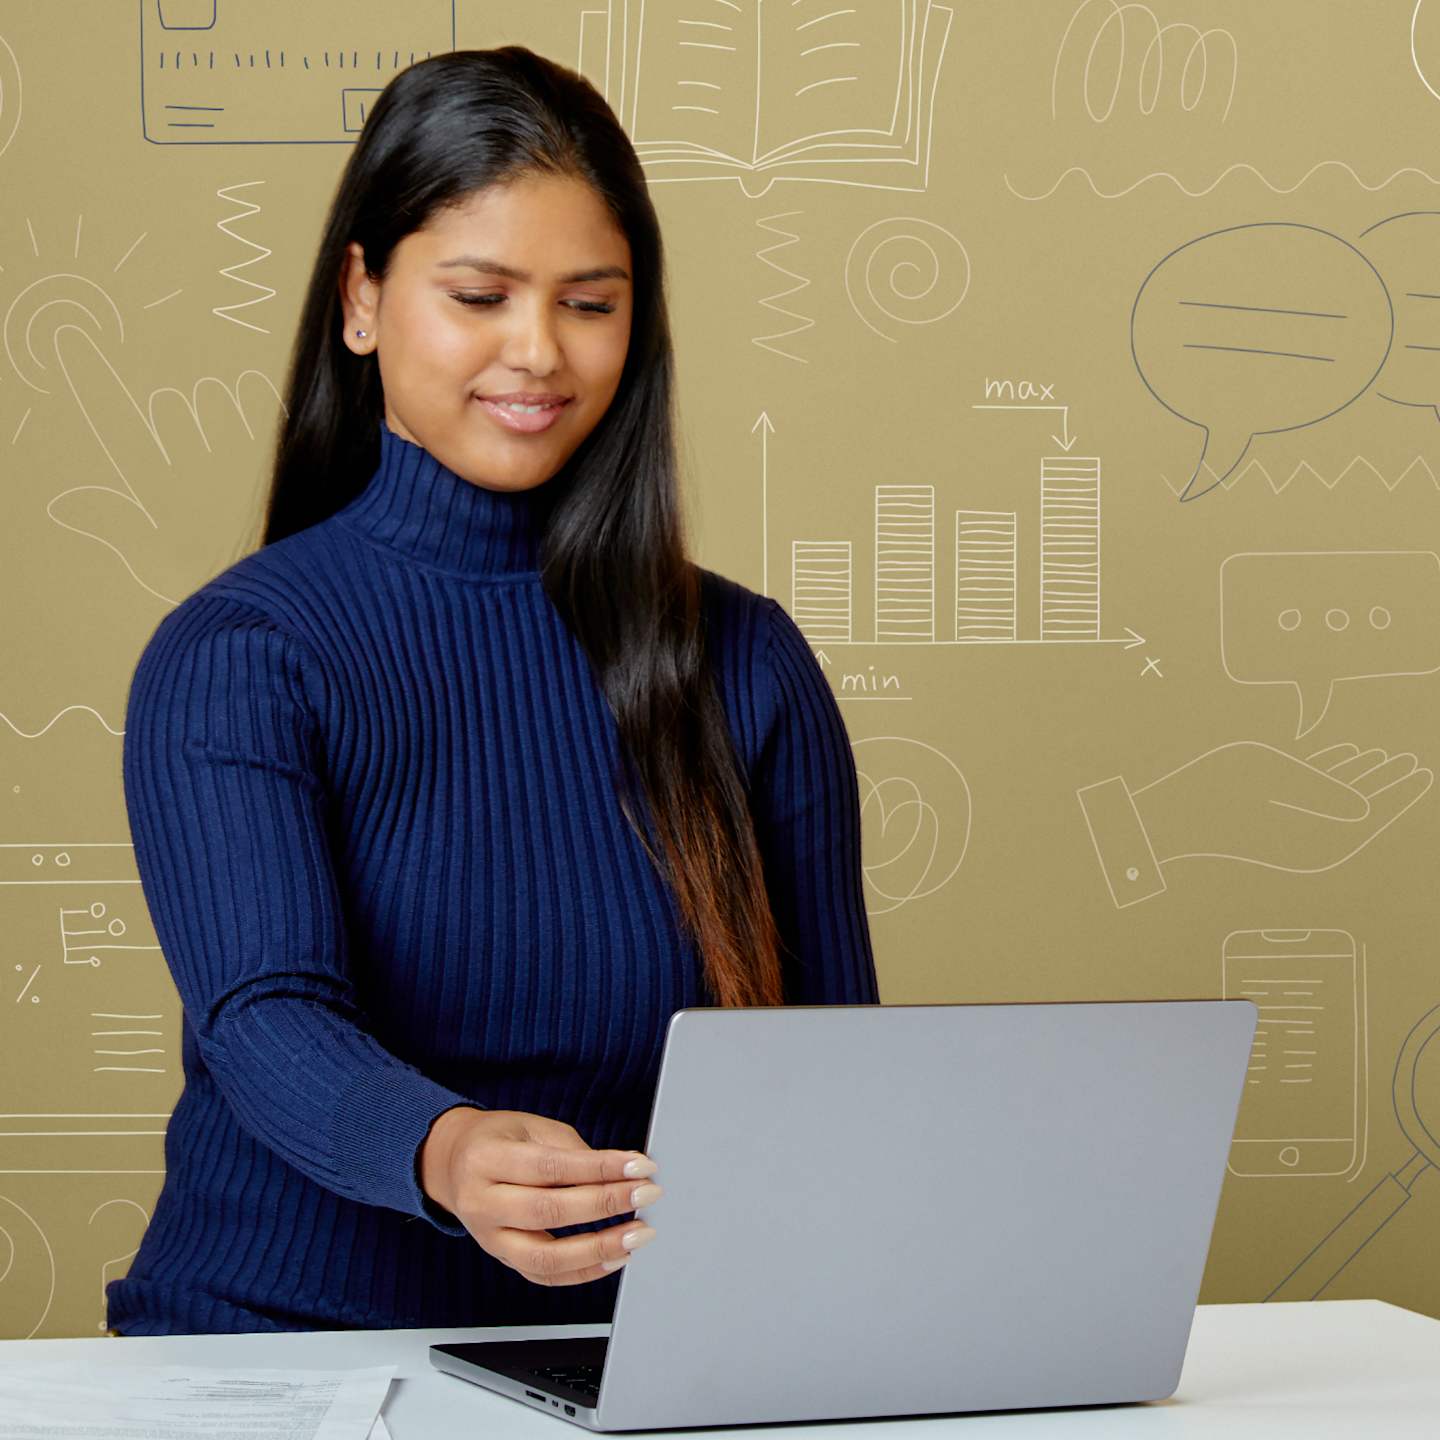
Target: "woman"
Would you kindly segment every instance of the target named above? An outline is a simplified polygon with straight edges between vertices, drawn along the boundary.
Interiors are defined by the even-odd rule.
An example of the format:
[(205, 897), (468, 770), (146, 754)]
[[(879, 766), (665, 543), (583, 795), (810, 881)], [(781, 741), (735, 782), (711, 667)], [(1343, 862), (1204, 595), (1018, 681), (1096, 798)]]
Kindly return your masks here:
[(315, 262), (293, 354), (263, 543), (164, 617), (137, 663), (128, 701), (122, 773), (142, 886), (183, 1005), (183, 1090), (167, 1131), (165, 1186), (128, 1275), (107, 1285), (110, 1328), (120, 1334), (564, 1323), (610, 1319), (626, 1248), (627, 1216), (656, 1198), (643, 1145), (669, 1015), (684, 1006), (879, 1003), (862, 893), (857, 775), (839, 709), (802, 634), (779, 605), (686, 559), (678, 504), (661, 239), (640, 163), (604, 99), (579, 75), (513, 45), (428, 58), (395, 76), (375, 104), (340, 182)]

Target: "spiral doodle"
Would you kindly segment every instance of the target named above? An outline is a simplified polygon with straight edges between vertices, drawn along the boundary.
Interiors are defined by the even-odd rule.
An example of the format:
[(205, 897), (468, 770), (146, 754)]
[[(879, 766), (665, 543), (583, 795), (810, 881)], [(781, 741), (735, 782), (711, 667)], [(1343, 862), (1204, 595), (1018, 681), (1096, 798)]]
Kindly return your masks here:
[[(872, 223), (855, 238), (846, 257), (844, 280), (849, 301), (861, 320), (883, 338), (894, 343), (896, 336), (885, 333), (869, 316), (875, 312), (894, 324), (920, 325), (936, 323), (954, 311), (967, 295), (972, 271), (968, 254), (960, 240), (943, 226), (912, 216), (894, 216)], [(948, 283), (941, 285), (942, 259), (958, 259), (958, 265), (950, 266)]]
[(968, 849), (971, 830), (972, 808), (969, 784), (955, 763), (933, 746), (910, 737), (880, 736), (854, 741), (861, 803), (865, 879), (868, 894), (884, 902), (877, 908), (873, 902), (866, 907), (871, 917), (935, 893), (957, 873)]

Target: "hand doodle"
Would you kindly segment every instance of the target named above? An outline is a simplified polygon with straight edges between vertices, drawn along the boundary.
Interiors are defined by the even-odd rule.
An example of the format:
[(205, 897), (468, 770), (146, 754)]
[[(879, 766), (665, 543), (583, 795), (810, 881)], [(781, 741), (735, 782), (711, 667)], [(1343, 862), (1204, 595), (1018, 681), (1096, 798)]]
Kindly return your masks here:
[(270, 380), (256, 369), (242, 370), (232, 386), (211, 375), (196, 381), (189, 397), (173, 387), (156, 388), (143, 410), (93, 338), (77, 325), (62, 325), (53, 334), (56, 359), (79, 416), (99, 444), (98, 469), (106, 483), (74, 486), (53, 497), (46, 510), (55, 522), (108, 548), (143, 589), (172, 605), (257, 546), (277, 418), (284, 405)]

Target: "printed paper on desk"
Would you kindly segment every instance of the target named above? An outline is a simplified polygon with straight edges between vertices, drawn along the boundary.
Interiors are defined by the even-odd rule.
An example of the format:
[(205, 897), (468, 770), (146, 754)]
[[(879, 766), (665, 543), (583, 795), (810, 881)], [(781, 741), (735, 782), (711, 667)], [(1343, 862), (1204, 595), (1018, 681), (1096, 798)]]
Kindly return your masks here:
[(270, 1440), (365, 1440), (389, 1435), (378, 1417), (397, 1365), (347, 1369), (266, 1369), (147, 1365), (105, 1367), (42, 1363), (24, 1369), (0, 1369), (0, 1407), (6, 1440), (59, 1440), (71, 1435), (89, 1440), (249, 1440), (262, 1433)]

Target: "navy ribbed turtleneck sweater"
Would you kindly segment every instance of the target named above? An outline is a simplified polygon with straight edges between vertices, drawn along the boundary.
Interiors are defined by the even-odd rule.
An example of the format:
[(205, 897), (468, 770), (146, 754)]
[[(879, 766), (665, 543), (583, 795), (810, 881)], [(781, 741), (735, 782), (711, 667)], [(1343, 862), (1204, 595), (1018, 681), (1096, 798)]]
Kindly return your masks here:
[[(678, 906), (622, 814), (612, 786), (619, 734), (586, 655), (545, 594), (538, 570), (541, 492), (502, 492), (468, 482), (382, 424), (379, 465), (361, 494), (326, 520), (248, 555), (168, 612), (141, 653), (128, 696), (123, 753), (124, 792), (144, 895), (182, 1004), (183, 1090), (166, 1130), (164, 1187), (129, 1273), (106, 1286), (109, 1326), (122, 1335), (609, 1321), (620, 1276), (568, 1287), (540, 1287), (491, 1257), (418, 1186), (418, 1151), (434, 1119), (455, 1104), (521, 1110), (565, 1120), (592, 1146), (643, 1149), (668, 1019), (679, 1008), (708, 1004), (697, 950), (679, 928)], [(744, 773), (785, 959), (787, 1004), (879, 1003), (862, 887), (857, 775), (844, 724), (818, 663), (792, 619), (772, 600), (703, 569), (707, 631), (718, 687)], [(552, 1230), (560, 1236), (619, 1223), (614, 1218)]]

